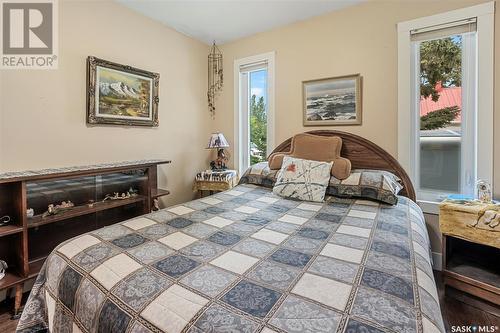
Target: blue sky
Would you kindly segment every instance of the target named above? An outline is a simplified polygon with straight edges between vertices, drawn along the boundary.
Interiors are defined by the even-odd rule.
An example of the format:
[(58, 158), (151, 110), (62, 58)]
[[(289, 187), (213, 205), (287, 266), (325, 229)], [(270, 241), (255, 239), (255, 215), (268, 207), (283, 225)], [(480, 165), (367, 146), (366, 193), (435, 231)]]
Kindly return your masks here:
[(267, 71), (265, 70), (261, 70), (259, 71), (251, 72), (250, 75), (250, 83), (251, 95), (256, 95), (258, 99), (259, 97), (264, 96), (264, 100), (266, 100), (266, 93), (267, 87), (266, 89), (267, 79)]

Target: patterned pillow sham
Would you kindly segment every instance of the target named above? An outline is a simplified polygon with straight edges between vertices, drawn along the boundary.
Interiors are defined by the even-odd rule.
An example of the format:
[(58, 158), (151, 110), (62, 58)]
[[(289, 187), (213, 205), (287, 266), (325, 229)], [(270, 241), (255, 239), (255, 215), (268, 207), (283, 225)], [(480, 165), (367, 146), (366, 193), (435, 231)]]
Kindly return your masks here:
[(330, 177), (331, 169), (334, 162), (322, 162), (295, 158), (288, 156), (284, 156), (282, 166), (277, 175), (277, 179), (273, 188), (273, 193), (284, 197), (316, 202), (323, 202)]
[(268, 165), (268, 162), (260, 162), (249, 167), (244, 173), (240, 179), (239, 184), (252, 184), (259, 185), (270, 188), (274, 186), (276, 180), (276, 176), (279, 170), (271, 170)]
[(360, 169), (353, 169), (348, 179), (340, 180), (332, 176), (330, 179), (326, 194), (333, 196), (348, 198), (354, 197), (378, 201), (392, 205), (396, 205), (398, 201), (397, 195), (403, 187), (400, 182), (401, 181), (397, 176), (390, 172), (382, 170)]

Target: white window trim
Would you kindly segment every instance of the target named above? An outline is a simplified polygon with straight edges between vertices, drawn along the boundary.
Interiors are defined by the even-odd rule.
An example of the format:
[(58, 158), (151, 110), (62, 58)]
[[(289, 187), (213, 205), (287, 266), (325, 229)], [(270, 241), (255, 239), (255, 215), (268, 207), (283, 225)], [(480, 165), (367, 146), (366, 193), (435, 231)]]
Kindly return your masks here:
[(241, 118), (240, 77), (240, 67), (245, 65), (267, 61), (267, 79), (268, 77), (267, 92), (267, 149), (269, 154), (275, 147), (275, 51), (265, 53), (234, 60), (234, 134), (234, 154), (235, 168), (241, 174), (244, 172), (243, 167), (242, 154), (241, 156), (243, 137), (246, 132), (243, 128), (243, 123)]
[[(477, 125), (480, 130), (477, 131), (477, 179), (483, 179), (492, 184), (493, 176), (493, 140), (494, 62), (494, 20), (495, 2), (490, 2), (444, 13), (398, 23), (398, 154), (398, 160), (408, 173), (413, 183), (417, 179), (416, 172), (413, 167), (414, 163), (412, 144), (416, 139), (412, 124), (411, 103), (416, 103), (412, 98), (413, 85), (411, 81), (411, 50), (410, 31), (462, 20), (473, 17), (477, 17), (477, 57), (478, 61), (477, 76), (478, 87), (477, 106)], [(427, 202), (420, 202), (424, 212), (437, 213), (437, 203)]]

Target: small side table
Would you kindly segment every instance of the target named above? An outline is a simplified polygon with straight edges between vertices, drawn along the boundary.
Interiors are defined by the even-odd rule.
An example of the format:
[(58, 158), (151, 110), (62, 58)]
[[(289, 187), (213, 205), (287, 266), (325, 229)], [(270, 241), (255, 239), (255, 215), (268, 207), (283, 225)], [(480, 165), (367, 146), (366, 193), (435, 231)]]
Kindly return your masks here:
[(496, 222), (500, 215), (500, 206), (472, 201), (468, 202), (458, 202), (446, 199), (440, 206), (440, 213), (439, 217), (440, 229), (443, 235), (442, 247), (444, 284), (495, 304), (500, 306), (500, 226)]
[(199, 196), (203, 198), (204, 191), (208, 191), (211, 196), (214, 192), (218, 192), (228, 190), (236, 186), (239, 180), (238, 174), (236, 170), (231, 170), (217, 171), (207, 170), (201, 172), (196, 175), (193, 190), (198, 192)]

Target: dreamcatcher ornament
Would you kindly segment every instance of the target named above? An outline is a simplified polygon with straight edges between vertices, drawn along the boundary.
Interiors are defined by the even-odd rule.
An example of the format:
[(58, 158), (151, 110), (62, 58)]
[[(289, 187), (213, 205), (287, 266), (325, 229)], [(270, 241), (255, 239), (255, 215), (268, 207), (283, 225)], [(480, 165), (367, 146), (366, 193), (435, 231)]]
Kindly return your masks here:
[(207, 94), (208, 98), (208, 103), (209, 111), (213, 118), (215, 115), (215, 98), (218, 92), (222, 89), (223, 83), (223, 60), (222, 53), (216, 45), (214, 40), (212, 47), (208, 56), (208, 90)]

